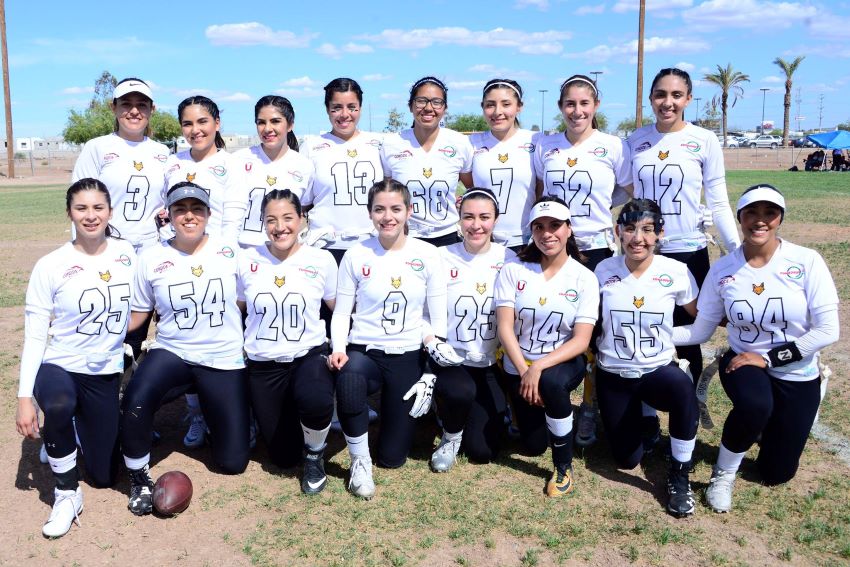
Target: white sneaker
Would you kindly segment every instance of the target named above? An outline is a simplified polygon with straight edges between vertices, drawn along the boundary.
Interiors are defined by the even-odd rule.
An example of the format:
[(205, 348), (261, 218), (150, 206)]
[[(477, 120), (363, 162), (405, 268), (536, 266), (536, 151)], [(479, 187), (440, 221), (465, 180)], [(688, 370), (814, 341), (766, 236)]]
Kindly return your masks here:
[(57, 488), (54, 490), (55, 498), (54, 504), (48, 520), (44, 525), (42, 531), (44, 536), (52, 538), (57, 538), (66, 534), (70, 529), (71, 525), (75, 522), (80, 526), (79, 515), (83, 509), (83, 498), (80, 486), (75, 490), (60, 490)]
[(713, 469), (709, 485), (706, 491), (706, 499), (708, 504), (715, 512), (722, 513), (729, 512), (732, 507), (732, 493), (734, 484), (736, 477), (736, 472), (732, 471), (727, 471), (720, 469), (715, 466)]
[(198, 448), (203, 446), (207, 431), (207, 427), (202, 413), (188, 413), (185, 419), (190, 421), (190, 426), (183, 440), (184, 446), (188, 448)]
[(448, 440), (444, 437), (430, 459), (430, 466), (432, 471), (437, 472), (447, 472), (453, 467), (457, 460), (457, 455), (459, 451), (461, 443), (460, 439), (452, 441)]
[(370, 457), (353, 457), (350, 470), (350, 477), (348, 485), (348, 490), (354, 495), (367, 500), (371, 499), (375, 494), (375, 486), (372, 473), (372, 462)]

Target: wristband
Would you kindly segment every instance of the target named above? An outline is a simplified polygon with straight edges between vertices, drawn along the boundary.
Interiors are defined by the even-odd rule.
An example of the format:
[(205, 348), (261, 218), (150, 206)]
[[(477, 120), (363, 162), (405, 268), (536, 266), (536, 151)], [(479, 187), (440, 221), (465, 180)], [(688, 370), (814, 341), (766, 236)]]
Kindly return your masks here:
[(769, 367), (774, 368), (779, 367), (802, 360), (802, 356), (795, 342), (792, 341), (769, 350), (766, 354), (770, 362)]
[(771, 368), (772, 364), (770, 358), (767, 354), (761, 354), (762, 358), (765, 362), (766, 368)]

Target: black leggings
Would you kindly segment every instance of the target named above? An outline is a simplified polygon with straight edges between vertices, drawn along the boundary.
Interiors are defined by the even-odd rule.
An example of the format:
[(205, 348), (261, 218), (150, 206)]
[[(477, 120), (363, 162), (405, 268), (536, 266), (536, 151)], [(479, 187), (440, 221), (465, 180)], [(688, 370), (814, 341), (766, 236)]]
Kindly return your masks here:
[[(696, 251), (690, 252), (666, 253), (661, 255), (685, 263), (693, 276), (698, 287), (701, 289), (710, 267), (708, 247)], [(703, 369), (703, 359), (700, 345), (676, 346), (676, 351), (679, 358), (688, 360), (691, 374), (694, 378), (693, 387), (695, 388)], [(674, 307), (673, 318), (674, 327), (692, 324), (696, 318), (691, 317), (682, 307), (678, 305)]]
[(34, 395), (44, 415), (44, 427), (41, 431), (48, 456), (55, 458), (64, 457), (74, 452), (77, 446), (72, 418), (76, 417), (76, 426), (84, 459), (86, 472), (92, 485), (105, 488), (114, 484), (119, 462), (117, 448), (119, 417), (119, 400), (120, 374), (92, 375), (69, 372), (56, 365), (47, 363), (40, 366), (34, 386)]
[(161, 348), (149, 350), (126, 388), (122, 402), (121, 433), (122, 450), (125, 456), (131, 458), (140, 458), (150, 452), (154, 414), (164, 402), (176, 395), (180, 395), (194, 386), (197, 390), (206, 422), (209, 428), (213, 459), (225, 474), (238, 474), (246, 469), (249, 458), (249, 411), (247, 382), (243, 370), (222, 370), (188, 363), (175, 354)]
[[(530, 404), (519, 394), (520, 376), (505, 372), (506, 389), (511, 399), (512, 408), (515, 413), (522, 443), (526, 451), (532, 455), (540, 455), (546, 451), (550, 441), (545, 416), (557, 419), (566, 418), (572, 415), (572, 406), (569, 394), (581, 384), (585, 374), (586, 358), (583, 355), (542, 371), (538, 389), (545, 407)], [(571, 447), (572, 433), (571, 431), (569, 447)], [(571, 462), (571, 451), (569, 457)]]
[(400, 354), (388, 354), (376, 349), (366, 351), (363, 345), (349, 345), (347, 352), (349, 359), (336, 376), (337, 413), (343, 432), (350, 437), (358, 437), (368, 432), (368, 397), (381, 390), (381, 423), (378, 441), (377, 462), (382, 467), (397, 468), (405, 463), (413, 441), (416, 420), (408, 414), (414, 404), (415, 396), (404, 402), (403, 397), (413, 384), (423, 375), (425, 354), (421, 349)]
[(496, 457), (500, 448), (506, 410), (506, 401), (504, 393), (497, 381), (496, 374), (498, 370), (496, 366), (482, 368), (462, 365), (444, 368), (432, 363), (437, 375), (434, 394), (440, 416), (446, 433), (456, 433), (463, 430), (462, 449), (470, 460), (486, 464)]
[(670, 417), (669, 426), (671, 436), (683, 440), (690, 440), (696, 436), (698, 415), (698, 407), (696, 395), (690, 378), (673, 363), (635, 379), (625, 378), (597, 367), (597, 394), (602, 421), (615, 459), (619, 468), (632, 469), (639, 463), (643, 455), (643, 448), (641, 432), (642, 401), (659, 410), (669, 412)]
[(333, 377), (327, 366), (326, 357), (328, 350), (326, 344), (313, 349), (305, 355), (289, 363), (280, 363), (272, 361), (248, 361), (247, 371), (252, 407), (262, 435), (267, 444), (269, 455), (273, 463), (282, 468), (293, 467), (301, 461), (304, 442), (301, 424), (310, 429), (323, 430), (329, 426), (333, 415), (334, 403), (334, 388)]
[(760, 448), (756, 463), (765, 483), (771, 485), (784, 483), (794, 477), (820, 403), (820, 377), (802, 382), (782, 380), (772, 377), (763, 369), (752, 366), (742, 366), (730, 374), (726, 374), (726, 368), (734, 353), (730, 351), (720, 360), (720, 379), (726, 393), (734, 405), (725, 422), (721, 441), (730, 452), (741, 453), (747, 451), (761, 434)]

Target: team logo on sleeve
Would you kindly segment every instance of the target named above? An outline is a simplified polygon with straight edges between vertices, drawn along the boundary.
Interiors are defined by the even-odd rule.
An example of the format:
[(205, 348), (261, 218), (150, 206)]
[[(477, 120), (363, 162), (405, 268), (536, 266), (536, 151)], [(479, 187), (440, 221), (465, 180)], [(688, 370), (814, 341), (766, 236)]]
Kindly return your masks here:
[(273, 186), (275, 185), (277, 181), (277, 177), (272, 176), (267, 174), (266, 181), (269, 186)]
[(166, 260), (158, 265), (154, 270), (154, 274), (155, 273), (159, 274), (171, 268), (175, 265), (170, 261)]
[(645, 304), (644, 297), (639, 298), (635, 296), (633, 296), (633, 305), (637, 308), (639, 309)]
[(120, 157), (119, 154), (115, 153), (108, 153), (103, 156), (103, 163), (106, 164)]
[(568, 289), (565, 291), (558, 294), (563, 297), (568, 301), (572, 303), (576, 302), (578, 300), (579, 296), (578, 292), (574, 289)]
[(356, 149), (350, 149), (348, 150), (347, 151), (347, 155), (352, 158), (356, 158), (358, 154)]
[(253, 261), (250, 265), (250, 271), (251, 273), (255, 273), (258, 271), (259, 265), (258, 263), (254, 262)]
[(107, 272), (98, 272), (101, 280), (108, 282), (111, 280), (111, 275), (109, 270), (105, 271)]
[(495, 265), (491, 265), (490, 268), (497, 271), (500, 271), (504, 265), (504, 263), (503, 261), (499, 261), (501, 262), (497, 262)]
[(418, 272), (424, 270), (424, 264), (422, 260), (417, 258), (413, 259), (405, 263), (410, 266), (413, 270)]
[(221, 255), (227, 258), (233, 258), (235, 254), (234, 250), (230, 247), (228, 246), (224, 246), (221, 250), (216, 253), (219, 255)]
[(529, 153), (533, 153), (535, 150), (535, 144), (531, 143), (525, 143), (527, 144), (520, 145), (518, 148), (525, 151)]
[(120, 262), (123, 266), (129, 266), (133, 263), (132, 262), (129, 256), (125, 254), (121, 254), (118, 258), (115, 259), (116, 262)]
[(296, 171), (288, 171), (289, 175), (298, 182), (301, 183), (303, 180), (303, 176), (300, 171), (294, 170)]
[(762, 283), (758, 284), (752, 284), (752, 291), (757, 295), (761, 295), (765, 290), (765, 285), (763, 281)]
[(426, 179), (431, 177), (432, 175), (432, 168), (423, 168), (423, 175)]
[(613, 285), (621, 281), (621, 278), (617, 275), (612, 275), (603, 283), (602, 287), (606, 287), (612, 285)]
[(517, 283), (517, 291), (520, 292), (524, 291), (527, 282), (524, 280), (519, 280)]
[(506, 154), (498, 154), (498, 161), (502, 163), (506, 163), (508, 160), (508, 153), (504, 153)]
[(329, 143), (326, 142), (312, 147), (311, 150), (314, 151), (318, 151), (329, 148), (331, 147)]
[(74, 265), (66, 270), (63, 275), (63, 279), (67, 279), (72, 277), (84, 270), (84, 268), (78, 265)]
[(733, 283), (735, 281), (735, 277), (732, 275), (724, 275), (724, 276), (719, 279), (721, 280), (718, 280), (718, 286), (722, 286)]
[(367, 264), (365, 264), (361, 266), (361, 272), (364, 278), (366, 278), (370, 277), (371, 271), (371, 267)]
[(318, 270), (316, 267), (308, 265), (308, 266), (298, 268), (298, 271), (302, 273), (307, 277), (311, 279), (315, 279), (318, 275)]
[(453, 280), (457, 279), (459, 272), (457, 268), (456, 267), (452, 267), (449, 272), (451, 280), (452, 279)]
[(599, 146), (590, 151), (591, 154), (598, 158), (602, 158), (606, 157), (608, 152), (607, 148), (600, 146)]
[(223, 166), (218, 165), (216, 166), (212, 166), (208, 168), (213, 174), (219, 177), (222, 177), (226, 175), (227, 171), (225, 167)]
[(665, 152), (666, 151), (660, 151), (660, 149), (658, 153), (658, 157), (660, 160), (664, 160), (668, 158), (669, 156), (669, 150)]
[(567, 158), (567, 163), (569, 167), (573, 167), (577, 165), (578, 158)]
[(373, 138), (367, 142), (367, 144), (373, 147), (377, 148), (381, 148), (382, 144), (381, 140)]
[(684, 148), (688, 151), (692, 153), (697, 153), (701, 150), (701, 145), (697, 142), (693, 140), (690, 140), (685, 143), (679, 145)]
[(196, 277), (200, 277), (203, 273), (203, 269), (202, 265), (197, 266), (199, 267), (191, 267), (191, 273)]
[(404, 159), (409, 158), (413, 156), (412, 152), (408, 150), (403, 150), (402, 152), (395, 154), (394, 153), (391, 157), (395, 159)]
[(133, 164), (134, 167), (137, 171), (141, 171), (143, 168), (143, 162), (136, 162), (134, 159)]
[(791, 265), (784, 271), (779, 273), (793, 280), (797, 280), (801, 278), (805, 275), (805, 269), (798, 265)]
[(156, 160), (162, 163), (165, 163), (167, 160), (167, 155), (163, 154), (158, 154), (153, 157), (156, 159)]
[(541, 306), (543, 306), (546, 304), (547, 300), (547, 298), (545, 297), (540, 297), (538, 301)]
[(391, 284), (395, 289), (399, 289), (401, 286), (401, 276), (397, 277), (392, 277), (391, 275)]
[(247, 173), (250, 173), (251, 172), (253, 167), (253, 163), (251, 162), (245, 162), (244, 167), (244, 168)]
[(186, 181), (190, 182), (190, 183), (195, 181), (196, 175), (195, 173), (187, 173), (186, 177)]
[(285, 285), (285, 280), (286, 282), (285, 276), (281, 277), (277, 276), (274, 276), (274, 282), (277, 287), (280, 288), (284, 285)]
[(651, 144), (649, 141), (645, 141), (636, 148), (635, 147), (634, 153), (640, 153), (647, 150), (651, 148)]
[(483, 295), (486, 291), (487, 287), (486, 282), (484, 283), (477, 283), (476, 281), (475, 287), (476, 291), (481, 295)]
[(449, 145), (439, 149), (440, 152), (445, 156), (449, 158), (452, 158), (456, 156), (457, 152), (456, 148), (452, 146)]
[(480, 155), (484, 153), (488, 153), (490, 149), (486, 146), (482, 146), (482, 147), (475, 149), (474, 154), (472, 155), (476, 156)]
[(543, 160), (553, 155), (560, 153), (560, 150), (557, 148), (553, 148), (553, 149), (546, 151), (543, 156)]
[(674, 281), (670, 275), (666, 274), (661, 274), (652, 278), (653, 281), (657, 281), (662, 287), (670, 287)]

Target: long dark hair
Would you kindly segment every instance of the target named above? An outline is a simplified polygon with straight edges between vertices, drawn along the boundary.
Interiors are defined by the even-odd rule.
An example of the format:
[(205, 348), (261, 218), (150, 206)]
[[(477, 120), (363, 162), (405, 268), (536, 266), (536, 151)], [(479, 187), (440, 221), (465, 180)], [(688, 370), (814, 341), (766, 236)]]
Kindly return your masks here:
[[(112, 210), (112, 206), (110, 194), (108, 189), (104, 183), (97, 179), (91, 178), (82, 178), (72, 184), (66, 191), (66, 213), (70, 214), (72, 203), (74, 196), (83, 191), (97, 191), (104, 195), (107, 204), (110, 211)], [(120, 238), (120, 233), (108, 222), (105, 231), (105, 236), (108, 237)]]
[[(196, 95), (187, 98), (180, 102), (178, 106), (178, 118), (182, 125), (182, 116), (185, 109), (189, 106), (194, 105), (198, 105), (204, 108), (216, 121), (220, 121), (220, 112), (216, 103), (207, 97), (200, 95)], [(219, 131), (216, 131), (215, 138), (215, 145), (217, 149), (226, 149), (226, 145), (224, 140)]]
[[(287, 98), (277, 95), (266, 95), (259, 99), (255, 105), (254, 110), (255, 122), (261, 109), (267, 106), (271, 106), (277, 109), (287, 121), (290, 127), (293, 127), (295, 122), (295, 114), (294, 109), (291, 103)], [(286, 140), (289, 148), (298, 151), (299, 149), (297, 138), (293, 130), (288, 131)]]
[[(536, 245), (532, 238), (524, 248), (517, 255), (520, 261), (540, 264), (543, 257), (542, 253)], [(571, 232), (566, 245), (566, 250), (569, 256), (585, 264), (586, 259), (581, 253), (579, 249), (573, 232)], [(542, 202), (555, 202), (567, 207), (566, 202), (559, 197), (551, 195), (544, 195), (535, 201), (535, 205)], [(570, 221), (565, 221), (567, 225), (571, 227)]]

